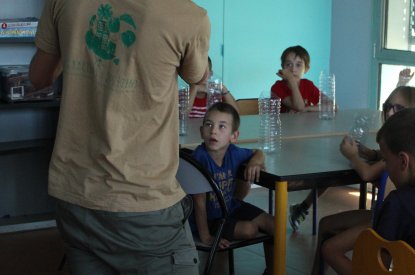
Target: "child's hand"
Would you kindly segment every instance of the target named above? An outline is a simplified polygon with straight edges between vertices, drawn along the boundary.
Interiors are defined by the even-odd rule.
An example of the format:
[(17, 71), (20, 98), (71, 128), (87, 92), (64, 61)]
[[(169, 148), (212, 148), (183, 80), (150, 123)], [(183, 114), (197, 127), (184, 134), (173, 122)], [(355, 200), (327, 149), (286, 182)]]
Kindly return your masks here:
[(411, 69), (409, 68), (407, 68), (400, 71), (399, 76), (398, 86), (404, 86), (413, 78), (414, 74), (414, 72), (411, 73)]
[(282, 69), (284, 70), (279, 70), (277, 73), (277, 75), (281, 77), (283, 79), (287, 81), (295, 81), (295, 78), (293, 73), (288, 69)]
[[(201, 235), (200, 238), (202, 242), (203, 243), (208, 245), (212, 245), (214, 240), (214, 237), (211, 235), (203, 237)], [(223, 238), (221, 238), (221, 240), (219, 242), (219, 248), (224, 248), (229, 247), (231, 243), (227, 240)]]
[(351, 159), (352, 157), (360, 155), (359, 154), (359, 148), (358, 143), (354, 140), (348, 135), (346, 135), (343, 139), (340, 145), (340, 151), (347, 159)]
[(261, 170), (265, 170), (265, 168), (263, 164), (261, 163), (253, 163), (249, 162), (246, 166), (246, 167), (244, 171), (244, 180), (250, 182), (258, 182), (260, 178), (260, 174)]

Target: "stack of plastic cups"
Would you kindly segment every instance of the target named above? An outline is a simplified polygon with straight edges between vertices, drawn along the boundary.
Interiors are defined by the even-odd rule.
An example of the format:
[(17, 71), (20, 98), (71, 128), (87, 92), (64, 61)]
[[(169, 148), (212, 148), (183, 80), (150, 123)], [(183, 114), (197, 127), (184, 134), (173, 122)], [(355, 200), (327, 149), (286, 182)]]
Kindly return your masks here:
[(187, 86), (180, 86), (179, 89), (179, 135), (183, 136), (187, 135), (188, 120), (189, 104), (189, 87)]
[(258, 100), (259, 114), (260, 118), (259, 133), (259, 143), (261, 148), (264, 152), (269, 153), (274, 152), (280, 149), (281, 145), (281, 127), (280, 114), (281, 100), (278, 98), (270, 98), (268, 93), (262, 92)]
[(222, 93), (223, 85), (222, 81), (219, 77), (212, 75), (209, 79), (207, 85), (207, 92), (208, 90), (207, 97), (207, 106), (208, 108), (214, 104), (222, 101)]

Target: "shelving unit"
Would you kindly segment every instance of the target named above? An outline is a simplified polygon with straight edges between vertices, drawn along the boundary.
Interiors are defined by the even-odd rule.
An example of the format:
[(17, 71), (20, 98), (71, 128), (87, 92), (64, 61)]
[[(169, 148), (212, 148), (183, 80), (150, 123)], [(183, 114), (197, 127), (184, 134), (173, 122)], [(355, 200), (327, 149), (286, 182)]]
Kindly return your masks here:
[[(47, 194), (48, 167), (53, 147), (60, 103), (59, 99), (51, 101), (18, 101), (10, 103), (0, 101), (0, 229), (0, 233), (34, 229), (54, 226), (54, 199)], [(15, 38), (0, 38), (0, 65), (29, 64), (35, 50), (34, 37), (19, 37)], [(26, 18), (33, 17), (40, 18), (45, 0), (14, 0), (3, 3), (0, 13), (0, 18)]]
[(23, 37), (19, 38), (0, 38), (0, 44), (5, 43), (34, 43), (34, 37)]
[(52, 101), (30, 101), (32, 102), (26, 101), (18, 101), (11, 103), (0, 102), (0, 110), (8, 109), (25, 108), (58, 108), (60, 105), (60, 100), (54, 100)]
[(52, 101), (30, 101), (32, 102), (24, 101), (18, 101), (11, 103), (0, 102), (0, 110), (8, 109), (27, 108), (58, 108), (60, 105), (60, 100), (54, 100)]
[(46, 139), (21, 140), (23, 141), (0, 142), (0, 155), (13, 153), (19, 151), (32, 149), (44, 147), (51, 146), (53, 145), (54, 139), (50, 139), (44, 138)]
[[(0, 102), (0, 116), (6, 120), (0, 121), (0, 133), (5, 141), (0, 142), (0, 173), (2, 177), (0, 181), (0, 234), (4, 233), (52, 227), (56, 226), (54, 216), (54, 200), (47, 195), (47, 176), (48, 165), (54, 142), (54, 132), (59, 111), (60, 99), (51, 101), (25, 101), (9, 103)], [(7, 135), (7, 131), (15, 133)], [(27, 132), (34, 131), (33, 135)], [(7, 120), (15, 122), (10, 124)], [(24, 138), (18, 133), (23, 133)], [(33, 116), (37, 118), (32, 121)]]

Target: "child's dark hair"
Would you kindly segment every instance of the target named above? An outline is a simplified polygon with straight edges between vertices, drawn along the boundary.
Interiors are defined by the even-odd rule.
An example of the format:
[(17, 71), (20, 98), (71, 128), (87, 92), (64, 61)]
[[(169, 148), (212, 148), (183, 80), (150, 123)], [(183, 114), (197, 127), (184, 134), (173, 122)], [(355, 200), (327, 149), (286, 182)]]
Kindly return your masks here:
[(288, 55), (288, 54), (293, 53), (295, 54), (295, 57), (299, 57), (304, 61), (306, 70), (307, 69), (309, 69), (310, 65), (310, 56), (307, 50), (301, 46), (299, 45), (295, 45), (297, 46), (292, 46), (285, 49), (281, 56), (281, 67), (284, 68), (284, 63)]
[(232, 129), (233, 131), (237, 131), (239, 129), (240, 123), (240, 118), (239, 114), (233, 106), (227, 103), (223, 102), (218, 102), (214, 104), (207, 110), (207, 111), (204, 118), (203, 123), (205, 123), (205, 120), (209, 113), (213, 111), (218, 111), (224, 113), (230, 114), (231, 115), (233, 119), (232, 124)]
[(378, 143), (382, 140), (386, 144), (388, 148), (392, 153), (397, 154), (402, 151), (409, 153), (415, 156), (415, 108), (407, 108), (396, 113), (388, 119), (377, 133), (376, 140)]

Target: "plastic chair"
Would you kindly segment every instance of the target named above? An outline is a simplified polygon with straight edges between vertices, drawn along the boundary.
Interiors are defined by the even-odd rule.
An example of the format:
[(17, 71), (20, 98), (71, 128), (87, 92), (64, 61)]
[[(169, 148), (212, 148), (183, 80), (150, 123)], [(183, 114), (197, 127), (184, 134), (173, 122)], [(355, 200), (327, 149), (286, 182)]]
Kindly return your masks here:
[[(391, 275), (395, 274), (398, 275), (415, 274), (415, 249), (407, 243), (403, 241), (388, 241), (381, 237), (373, 229), (369, 228), (360, 234), (354, 247), (352, 262), (352, 275), (378, 275), (387, 274)], [(386, 250), (392, 258), (392, 270), (389, 270), (383, 263), (381, 256), (381, 250)]]
[(242, 115), (254, 115), (259, 114), (258, 103), (258, 98), (249, 98), (247, 99), (240, 99), (236, 100), (237, 105), (239, 109), (239, 114)]
[(221, 221), (215, 236), (213, 244), (211, 246), (204, 244), (196, 238), (194, 238), (197, 250), (209, 253), (206, 265), (204, 269), (204, 274), (210, 274), (213, 261), (217, 252), (226, 251), (228, 252), (229, 269), (229, 274), (234, 274), (234, 269), (233, 250), (239, 248), (268, 241), (272, 242), (274, 237), (261, 233), (252, 239), (233, 241), (229, 247), (222, 249), (218, 247), (222, 234), (223, 227), (228, 216), (228, 211), (222, 193), (209, 171), (202, 166), (189, 154), (189, 149), (185, 150), (180, 150), (180, 159), (178, 171), (176, 177), (183, 189), (188, 195), (204, 193), (213, 191), (217, 197), (222, 211)]

